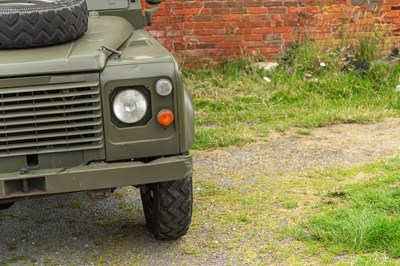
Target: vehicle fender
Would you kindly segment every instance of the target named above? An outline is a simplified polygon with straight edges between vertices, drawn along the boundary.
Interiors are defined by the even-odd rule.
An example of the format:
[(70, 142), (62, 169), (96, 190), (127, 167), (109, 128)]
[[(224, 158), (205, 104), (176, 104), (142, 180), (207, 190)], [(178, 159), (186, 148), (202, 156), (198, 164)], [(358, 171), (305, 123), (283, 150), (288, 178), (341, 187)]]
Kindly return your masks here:
[(184, 120), (184, 138), (182, 148), (183, 151), (187, 151), (193, 146), (195, 139), (195, 129), (194, 120), (195, 122), (194, 113), (194, 108), (193, 104), (192, 97), (189, 91), (184, 87), (184, 111), (185, 109), (184, 115), (185, 113)]

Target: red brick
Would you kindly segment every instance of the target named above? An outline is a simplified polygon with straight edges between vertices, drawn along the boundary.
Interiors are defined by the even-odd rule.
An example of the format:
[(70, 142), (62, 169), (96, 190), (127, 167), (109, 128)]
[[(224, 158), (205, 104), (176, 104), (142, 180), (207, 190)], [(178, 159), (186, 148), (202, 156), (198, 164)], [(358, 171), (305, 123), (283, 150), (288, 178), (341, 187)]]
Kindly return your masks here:
[(268, 27), (264, 27), (262, 28), (257, 28), (253, 29), (253, 33), (256, 34), (269, 34), (273, 32), (273, 29)]
[(230, 42), (234, 42), (241, 41), (244, 39), (244, 36), (240, 35), (227, 35), (224, 37), (224, 41)]
[(231, 2), (226, 2), (228, 7), (237, 8), (245, 7), (244, 6), (244, 2), (242, 1), (229, 1)]
[(291, 13), (295, 13), (306, 12), (306, 8), (304, 7), (290, 6), (292, 7), (288, 7), (288, 12)]
[(286, 41), (293, 41), (297, 39), (298, 39), (298, 35), (296, 34), (282, 34), (282, 39)]
[(195, 21), (212, 21), (212, 16), (210, 15), (200, 15), (198, 16), (194, 16), (193, 19)]
[(292, 28), (290, 27), (277, 27), (273, 29), (273, 32), (276, 33), (288, 33), (292, 32)]
[(286, 6), (291, 7), (296, 6), (297, 8), (298, 4), (298, 0), (283, 0), (283, 5)]
[(223, 41), (224, 37), (225, 36), (219, 35), (215, 35), (211, 36), (203, 36), (199, 39), (202, 41), (207, 42), (219, 42)]
[(207, 28), (214, 29), (223, 29), (225, 27), (225, 23), (223, 22), (211, 22), (213, 23), (208, 23), (207, 26)]
[(184, 4), (184, 8), (192, 8), (201, 7), (203, 6), (203, 2), (201, 1), (188, 1), (186, 2), (185, 0)]
[(267, 13), (267, 11), (268, 9), (264, 7), (250, 7), (248, 8), (247, 9), (247, 13), (250, 14), (263, 14)]
[(259, 34), (247, 34), (249, 35), (245, 35), (244, 39), (246, 40), (244, 41), (262, 41), (263, 39), (263, 35)]
[[(175, 14), (178, 15), (188, 15), (190, 14), (197, 15), (200, 11), (202, 9), (198, 8), (191, 8), (189, 9), (182, 9), (176, 10)], [(153, 16), (156, 17), (158, 16)]]
[(226, 3), (222, 1), (206, 1), (208, 2), (204, 2), (204, 7), (207, 8), (221, 8), (226, 7)]
[(231, 8), (230, 11), (231, 14), (244, 14), (246, 13), (246, 9), (242, 8)]
[(215, 30), (209, 29), (205, 29), (201, 30), (194, 30), (193, 33), (194, 35), (198, 35), (200, 36), (204, 35), (206, 36), (213, 35), (214, 31)]
[(227, 21), (238, 21), (242, 20), (242, 15), (238, 14), (234, 14), (230, 15), (222, 15), (222, 20)]
[(213, 8), (211, 13), (212, 15), (221, 14), (229, 14), (231, 13), (230, 9), (226, 8)]
[(269, 7), (268, 9), (268, 13), (275, 14), (284, 14), (288, 13), (288, 8), (286, 7)]
[(176, 30), (169, 30), (171, 31), (167, 31), (166, 34), (167, 37), (178, 36), (182, 36), (182, 31)]
[(263, 2), (263, 6), (268, 7), (272, 7), (281, 6), (283, 5), (283, 1), (281, 0), (264, 0)]
[(248, 1), (244, 1), (244, 6), (247, 7), (259, 7), (263, 5), (263, 1), (259, 0), (246, 0)]
[(265, 45), (265, 42), (261, 41), (247, 41), (246, 43), (245, 41), (245, 46), (248, 47), (253, 47), (251, 48), (258, 47), (265, 47), (266, 43)]

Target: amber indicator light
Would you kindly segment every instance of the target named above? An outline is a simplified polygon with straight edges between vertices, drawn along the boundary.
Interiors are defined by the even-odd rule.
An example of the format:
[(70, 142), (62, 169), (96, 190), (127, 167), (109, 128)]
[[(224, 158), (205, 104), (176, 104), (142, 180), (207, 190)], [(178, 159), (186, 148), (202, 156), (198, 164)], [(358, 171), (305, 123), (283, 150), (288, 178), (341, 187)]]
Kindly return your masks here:
[(173, 112), (167, 109), (163, 109), (158, 113), (157, 118), (158, 123), (163, 126), (168, 126), (172, 124), (174, 120), (174, 116)]

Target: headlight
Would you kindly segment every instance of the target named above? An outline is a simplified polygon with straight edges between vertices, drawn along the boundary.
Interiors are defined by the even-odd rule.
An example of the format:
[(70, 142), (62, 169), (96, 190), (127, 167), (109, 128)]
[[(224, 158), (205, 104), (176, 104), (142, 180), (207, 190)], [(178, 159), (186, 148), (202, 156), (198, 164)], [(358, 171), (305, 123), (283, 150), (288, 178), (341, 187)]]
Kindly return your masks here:
[(135, 123), (141, 120), (145, 115), (147, 111), (148, 107), (147, 101), (145, 97), (142, 93), (137, 90), (131, 89), (121, 90), (114, 98), (113, 103), (113, 111), (116, 118), (123, 122), (128, 124)]
[(161, 79), (157, 81), (156, 86), (156, 90), (158, 94), (162, 96), (166, 96), (170, 94), (172, 91), (173, 86), (172, 85), (171, 81), (167, 79)]

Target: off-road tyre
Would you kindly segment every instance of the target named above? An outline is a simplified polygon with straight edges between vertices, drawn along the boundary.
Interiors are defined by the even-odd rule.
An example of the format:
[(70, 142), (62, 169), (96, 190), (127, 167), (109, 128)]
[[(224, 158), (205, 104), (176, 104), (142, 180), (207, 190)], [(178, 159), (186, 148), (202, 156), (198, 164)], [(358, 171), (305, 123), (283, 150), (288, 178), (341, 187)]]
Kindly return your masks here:
[(88, 21), (88, 12), (85, 0), (60, 0), (46, 1), (40, 0), (22, 1), (4, 0), (0, 2), (0, 49), (27, 48), (52, 45), (67, 42), (75, 39), (81, 36), (87, 31)]
[(156, 239), (165, 240), (173, 240), (187, 234), (191, 220), (192, 214), (193, 197), (192, 182), (192, 178), (187, 178), (185, 179), (163, 182), (145, 185), (140, 188), (143, 207), (146, 221), (146, 225)]
[(6, 203), (0, 203), (0, 210), (2, 210), (10, 208), (14, 203), (15, 202), (8, 202)]

